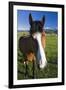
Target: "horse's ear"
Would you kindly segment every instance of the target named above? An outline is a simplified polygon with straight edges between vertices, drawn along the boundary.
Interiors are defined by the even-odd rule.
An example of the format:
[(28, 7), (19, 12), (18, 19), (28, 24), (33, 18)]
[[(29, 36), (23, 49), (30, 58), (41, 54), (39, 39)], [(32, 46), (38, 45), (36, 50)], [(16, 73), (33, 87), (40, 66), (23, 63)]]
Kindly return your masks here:
[(31, 13), (29, 15), (29, 21), (30, 25), (32, 25), (32, 21), (33, 21)]
[(42, 27), (45, 23), (45, 16), (43, 16), (42, 21), (41, 20), (42, 23)]

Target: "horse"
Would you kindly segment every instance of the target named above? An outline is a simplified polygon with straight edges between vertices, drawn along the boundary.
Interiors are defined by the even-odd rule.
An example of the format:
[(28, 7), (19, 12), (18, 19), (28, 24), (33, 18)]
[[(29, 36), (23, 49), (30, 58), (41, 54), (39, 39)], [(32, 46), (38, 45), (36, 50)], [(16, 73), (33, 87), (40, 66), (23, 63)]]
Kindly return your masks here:
[[(23, 54), (25, 58), (24, 64), (28, 65), (27, 64), (29, 63), (27, 62), (33, 62), (34, 64), (34, 61), (37, 61), (37, 63), (40, 69), (44, 68), (46, 66), (47, 62), (44, 49), (45, 49), (46, 43), (46, 35), (44, 29), (43, 31), (43, 27), (45, 23), (45, 16), (43, 16), (42, 20), (38, 21), (40, 20), (36, 21), (38, 20), (34, 21), (32, 16), (30, 12), (29, 17), (30, 31), (29, 30), (30, 35), (29, 36), (21, 37), (20, 36), (19, 43), (19, 48), (20, 50)], [(34, 69), (34, 65), (33, 63), (33, 67)], [(34, 75), (34, 70), (33, 73)], [(27, 66), (26, 67), (27, 70)]]

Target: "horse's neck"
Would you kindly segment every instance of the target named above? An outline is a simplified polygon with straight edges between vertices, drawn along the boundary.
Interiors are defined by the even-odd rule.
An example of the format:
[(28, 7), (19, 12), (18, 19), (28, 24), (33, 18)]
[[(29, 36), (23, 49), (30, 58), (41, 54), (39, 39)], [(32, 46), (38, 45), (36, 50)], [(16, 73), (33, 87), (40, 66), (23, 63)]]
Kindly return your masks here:
[(44, 60), (44, 51), (41, 40), (41, 33), (40, 33), (38, 34), (37, 35), (37, 40), (39, 47), (40, 52), (42, 60), (43, 58)]

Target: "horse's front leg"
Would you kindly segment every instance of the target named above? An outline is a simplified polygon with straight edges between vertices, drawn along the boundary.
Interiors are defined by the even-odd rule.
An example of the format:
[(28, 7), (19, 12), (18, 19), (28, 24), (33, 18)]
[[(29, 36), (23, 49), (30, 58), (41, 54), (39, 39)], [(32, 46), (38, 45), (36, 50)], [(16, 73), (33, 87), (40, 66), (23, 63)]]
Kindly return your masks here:
[(33, 70), (32, 74), (33, 72), (33, 78), (35, 78), (35, 61), (33, 59), (32, 63), (33, 61), (32, 72)]
[(27, 78), (28, 74), (28, 61), (25, 61), (24, 64), (26, 65), (25, 68), (25, 78)]
[(37, 73), (36, 72), (37, 68), (35, 67), (37, 67), (36, 63), (36, 59), (35, 54), (32, 62), (33, 63), (32, 68), (33, 74), (33, 78), (37, 78)]

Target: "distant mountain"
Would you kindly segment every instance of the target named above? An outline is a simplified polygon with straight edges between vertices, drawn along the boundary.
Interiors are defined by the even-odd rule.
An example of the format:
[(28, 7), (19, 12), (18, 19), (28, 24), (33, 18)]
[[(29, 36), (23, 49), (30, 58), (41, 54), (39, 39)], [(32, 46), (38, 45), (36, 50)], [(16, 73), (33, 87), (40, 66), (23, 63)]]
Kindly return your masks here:
[(57, 34), (57, 31), (59, 30), (55, 29), (45, 29), (45, 32), (48, 33), (52, 34), (53, 33)]
[[(53, 34), (53, 33), (57, 34), (58, 30), (56, 29), (44, 29), (44, 31), (48, 34)], [(29, 32), (29, 30), (18, 30), (18, 32)]]
[(19, 32), (29, 32), (29, 30), (16, 30)]

